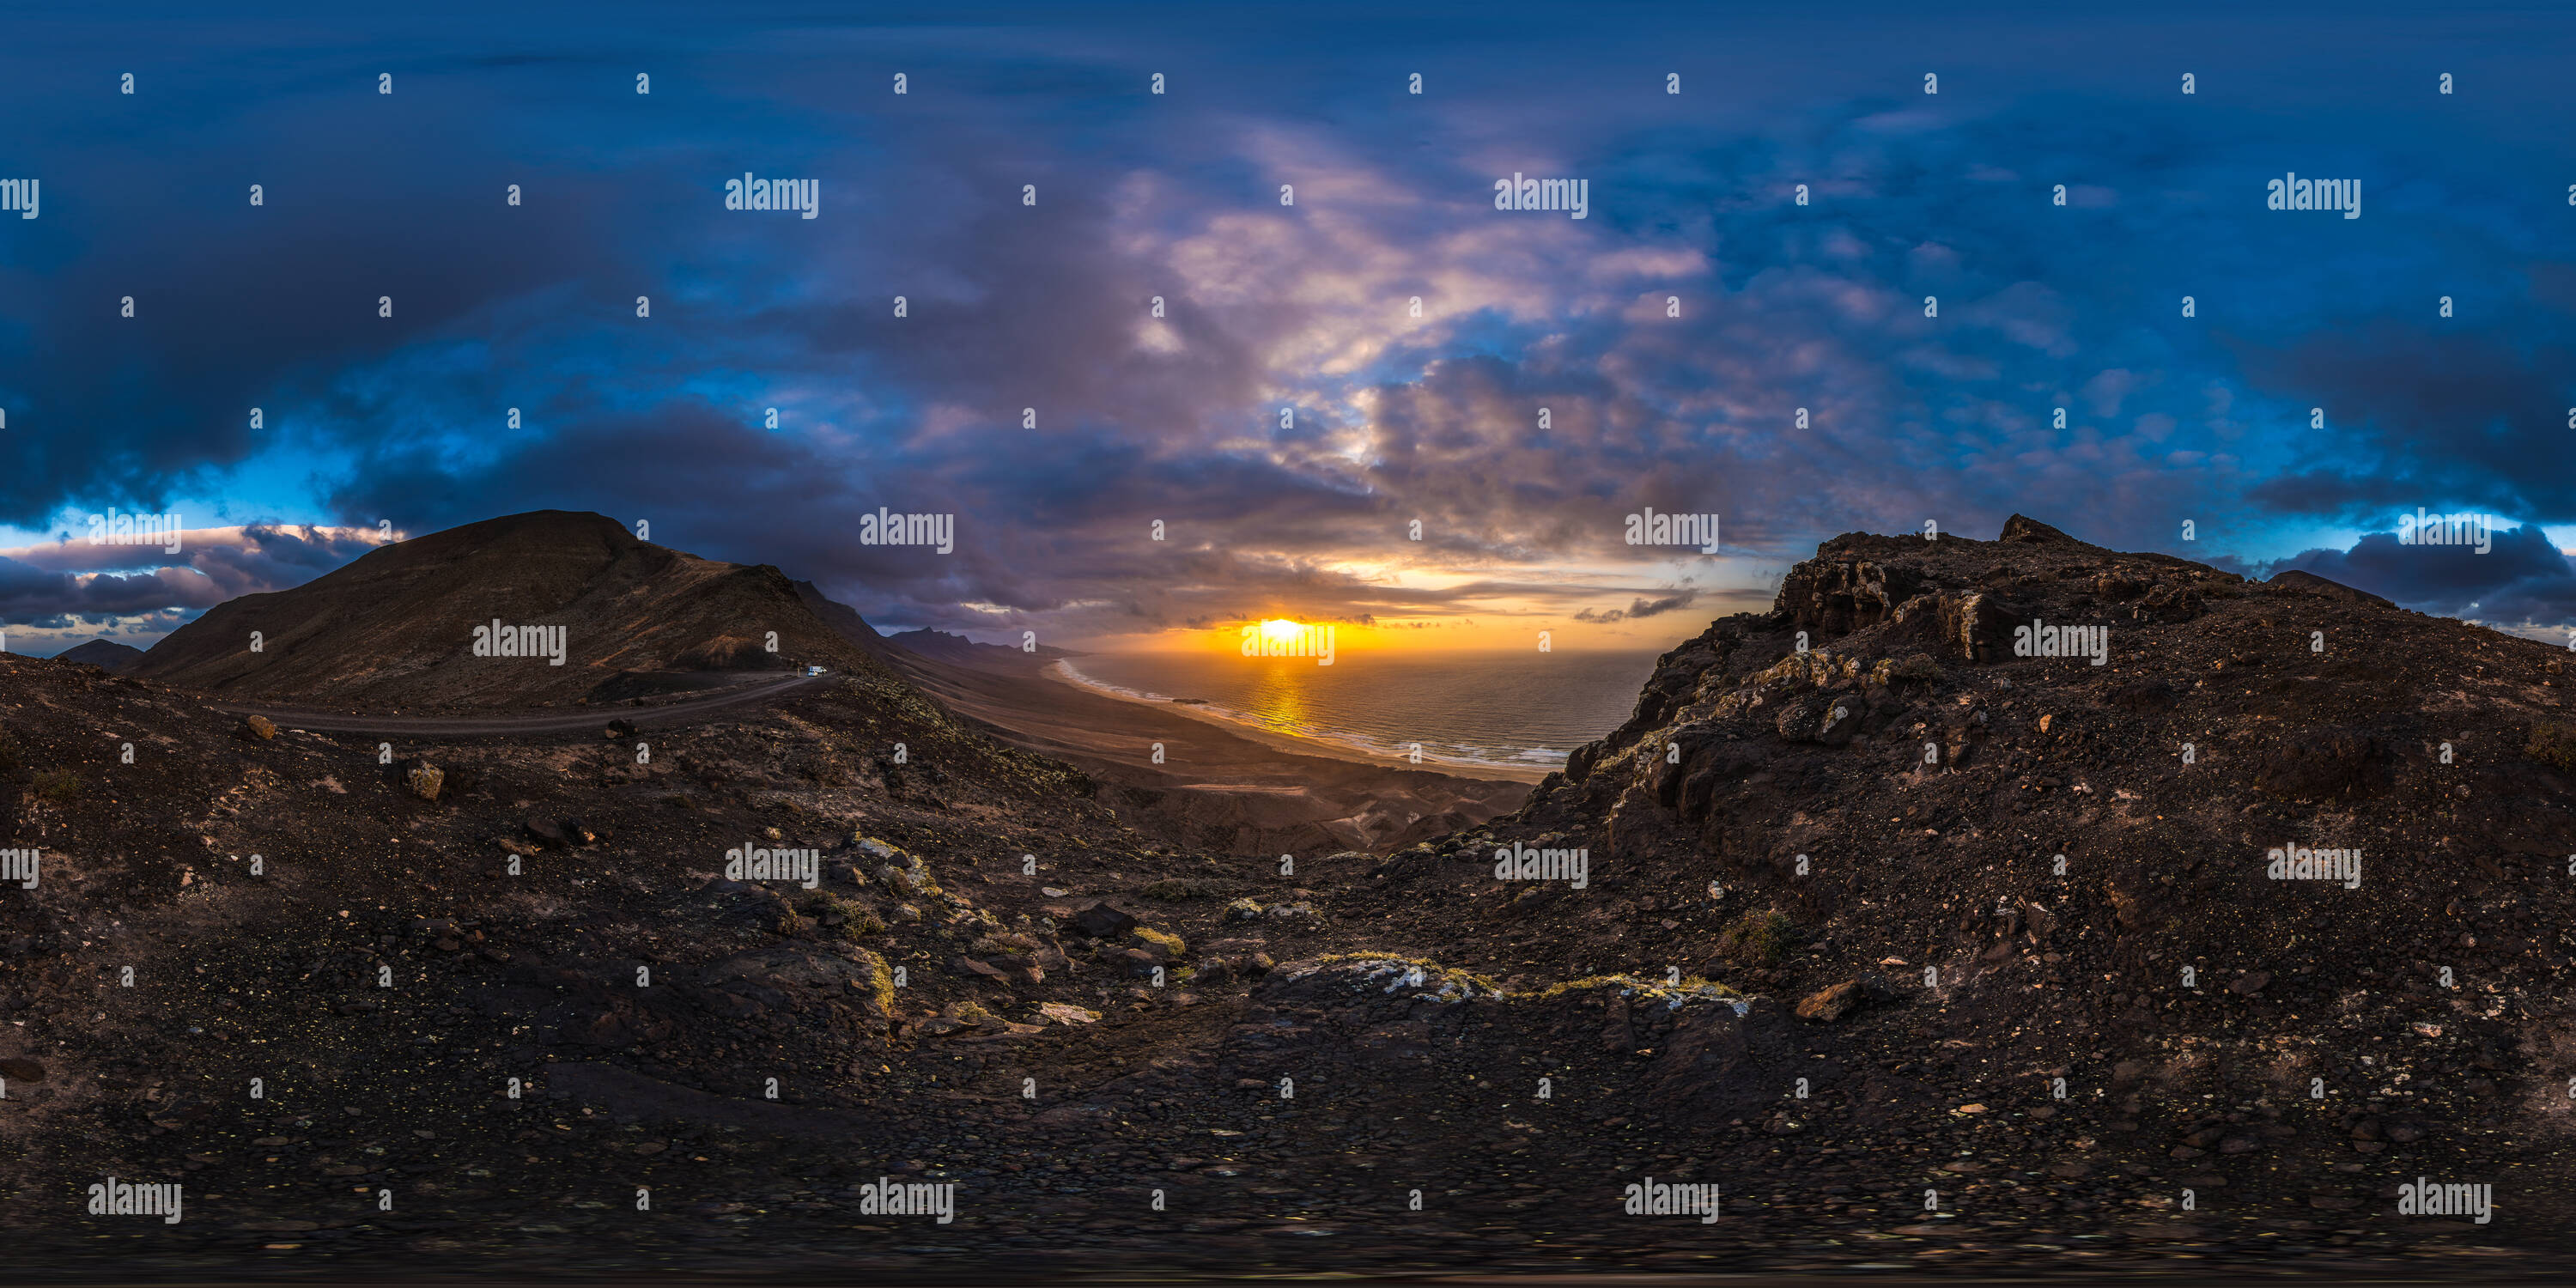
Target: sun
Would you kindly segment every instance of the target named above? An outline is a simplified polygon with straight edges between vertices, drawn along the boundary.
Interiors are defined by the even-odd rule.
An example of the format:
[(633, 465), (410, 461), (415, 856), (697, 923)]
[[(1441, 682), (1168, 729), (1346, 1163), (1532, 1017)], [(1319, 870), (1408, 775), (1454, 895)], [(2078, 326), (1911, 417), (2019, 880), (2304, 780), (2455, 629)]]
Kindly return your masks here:
[(1289, 619), (1266, 619), (1261, 624), (1261, 633), (1265, 638), (1273, 640), (1287, 640), (1296, 638), (1305, 628), (1299, 623)]

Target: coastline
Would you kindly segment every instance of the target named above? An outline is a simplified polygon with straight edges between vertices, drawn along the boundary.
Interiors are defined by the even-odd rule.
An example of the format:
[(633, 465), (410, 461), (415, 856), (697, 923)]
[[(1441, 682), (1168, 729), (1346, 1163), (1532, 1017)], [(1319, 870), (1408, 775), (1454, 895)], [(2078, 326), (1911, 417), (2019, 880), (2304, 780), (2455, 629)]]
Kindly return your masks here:
[(1007, 742), (1067, 762), (1094, 778), (1101, 801), (1129, 815), (1134, 825), (1203, 852), (1258, 856), (1350, 850), (1384, 853), (1481, 824), (1520, 808), (1543, 771), (1524, 778), (1466, 772), (1263, 733), (1170, 703), (1127, 699), (1054, 673), (1054, 663), (1004, 656), (969, 667), (889, 651), (895, 667), (934, 700)]
[(1195, 704), (1153, 700), (1068, 675), (1065, 659), (1056, 659), (1037, 669), (1043, 678), (1093, 695), (1180, 716), (1223, 730), (1230, 735), (1277, 751), (1333, 759), (1380, 768), (1439, 773), (1455, 777), (1532, 784), (1541, 782), (1556, 769), (1534, 765), (1525, 767), (1450, 760), (1427, 756), (1417, 765), (1401, 754), (1385, 753), (1328, 739), (1285, 734), (1205, 711)]

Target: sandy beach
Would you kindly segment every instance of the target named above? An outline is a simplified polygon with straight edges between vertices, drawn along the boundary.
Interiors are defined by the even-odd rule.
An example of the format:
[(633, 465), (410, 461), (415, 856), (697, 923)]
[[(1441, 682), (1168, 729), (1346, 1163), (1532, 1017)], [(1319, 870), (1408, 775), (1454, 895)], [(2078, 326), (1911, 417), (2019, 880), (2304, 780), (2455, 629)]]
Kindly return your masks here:
[(1054, 664), (1034, 659), (969, 667), (898, 655), (893, 664), (950, 708), (1014, 744), (1074, 763), (1103, 784), (1104, 798), (1121, 807), (1153, 813), (1196, 845), (1240, 855), (1352, 850), (1383, 852), (1491, 819), (1515, 809), (1545, 772), (1498, 770), (1486, 777), (1411, 768), (1398, 758), (1250, 729), (1190, 710), (1187, 705), (1123, 698), (1055, 674)]
[(1326, 739), (1303, 737), (1262, 729), (1211, 712), (1196, 704), (1144, 698), (1116, 692), (1072, 677), (1061, 660), (1047, 665), (1039, 672), (1043, 677), (1088, 693), (1208, 723), (1232, 735), (1294, 756), (1339, 759), (1389, 769), (1416, 769), (1453, 776), (1537, 784), (1554, 770), (1542, 766), (1471, 765), (1428, 759), (1416, 766), (1405, 757)]

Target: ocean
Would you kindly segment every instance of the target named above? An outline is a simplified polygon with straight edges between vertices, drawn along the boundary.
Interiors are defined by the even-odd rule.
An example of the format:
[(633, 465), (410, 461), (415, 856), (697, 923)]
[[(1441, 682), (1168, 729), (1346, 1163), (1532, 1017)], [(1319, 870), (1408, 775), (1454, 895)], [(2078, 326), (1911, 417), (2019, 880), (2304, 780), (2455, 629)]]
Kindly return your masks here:
[(1436, 763), (1463, 770), (1492, 766), (1561, 768), (1574, 748), (1608, 733), (1628, 719), (1658, 652), (1343, 654), (1328, 668), (1307, 657), (1248, 658), (1228, 653), (1171, 652), (1093, 653), (1059, 663), (1069, 679), (1120, 695), (1161, 700), (1196, 698), (1201, 713), (1279, 734), (1330, 742), (1381, 755), (1402, 755), (1419, 741), (1426, 768)]

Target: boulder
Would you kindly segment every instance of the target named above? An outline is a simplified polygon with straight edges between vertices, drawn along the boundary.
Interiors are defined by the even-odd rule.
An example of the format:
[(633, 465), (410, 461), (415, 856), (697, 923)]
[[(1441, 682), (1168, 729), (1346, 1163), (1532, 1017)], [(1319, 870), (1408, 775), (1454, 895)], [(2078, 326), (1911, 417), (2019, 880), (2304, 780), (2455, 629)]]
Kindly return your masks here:
[(1137, 926), (1137, 919), (1104, 903), (1096, 903), (1076, 913), (1072, 919), (1072, 926), (1079, 933), (1091, 938), (1104, 939), (1122, 938)]
[(1982, 592), (1940, 595), (1935, 610), (1938, 637), (1945, 647), (1964, 660), (1972, 662), (1994, 661), (2009, 656), (2014, 615), (1996, 596)]
[(1864, 991), (1858, 981), (1846, 981), (1829, 986), (1810, 995), (1796, 1005), (1795, 1014), (1801, 1019), (1823, 1023), (1835, 1023), (1860, 1008), (1866, 1000)]
[(2205, 601), (2195, 589), (2170, 583), (2158, 583), (2139, 603), (2132, 613), (2140, 619), (2171, 623), (2187, 622), (2201, 616), (2206, 610)]
[(1774, 727), (1783, 740), (1791, 742), (1814, 742), (1826, 712), (1826, 704), (1823, 700), (1810, 696), (1783, 703), (1774, 721)]
[(1828, 747), (1841, 747), (1847, 745), (1858, 732), (1867, 709), (1859, 699), (1846, 696), (1836, 698), (1825, 705), (1824, 712), (1815, 732), (1813, 740)]
[(2007, 519), (1998, 537), (1998, 541), (2036, 544), (2081, 544), (2058, 529), (2019, 514), (2014, 514)]
[(441, 769), (424, 761), (413, 765), (405, 772), (404, 785), (411, 794), (426, 801), (436, 801), (445, 782), (445, 774)]
[(1785, 614), (1793, 627), (1810, 629), (1828, 638), (1871, 626), (1887, 619), (1914, 591), (1917, 577), (1909, 570), (1851, 557), (1820, 557), (1797, 564), (1783, 580), (1773, 611)]

